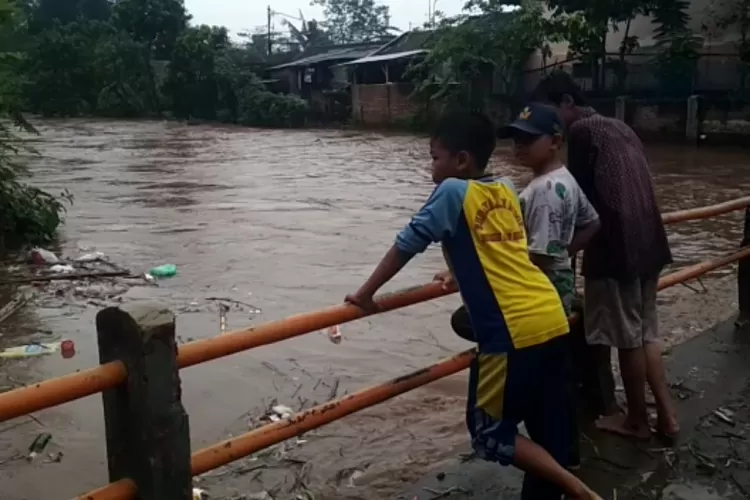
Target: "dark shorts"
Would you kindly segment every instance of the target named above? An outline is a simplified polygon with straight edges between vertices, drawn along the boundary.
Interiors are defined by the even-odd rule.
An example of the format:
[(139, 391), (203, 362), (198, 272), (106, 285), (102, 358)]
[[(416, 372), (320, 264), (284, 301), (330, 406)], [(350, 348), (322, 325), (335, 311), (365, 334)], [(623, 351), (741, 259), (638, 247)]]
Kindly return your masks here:
[(571, 431), (571, 418), (573, 414), (574, 397), (571, 393), (569, 358), (570, 351), (568, 334), (540, 345), (500, 354), (478, 354), (472, 364), (470, 372), (467, 413), (467, 422), (472, 439), (473, 448), (479, 457), (505, 465), (513, 464), (516, 437), (520, 423), (524, 423), (531, 439), (544, 448), (563, 466), (567, 466), (574, 437)]

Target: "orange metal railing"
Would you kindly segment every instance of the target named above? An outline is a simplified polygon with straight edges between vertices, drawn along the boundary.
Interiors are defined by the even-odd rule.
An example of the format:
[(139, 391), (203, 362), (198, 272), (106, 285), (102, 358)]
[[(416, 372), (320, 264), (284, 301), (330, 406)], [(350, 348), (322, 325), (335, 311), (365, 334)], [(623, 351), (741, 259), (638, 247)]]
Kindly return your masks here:
[[(369, 315), (354, 307), (341, 305), (321, 310), (297, 315), (251, 328), (226, 333), (221, 336), (192, 342), (179, 347), (178, 364), (183, 368), (222, 357), (358, 319)], [(125, 381), (127, 373), (124, 365), (120, 362), (112, 362), (72, 374), (20, 388), (0, 394), (0, 422), (4, 421), (95, 394), (116, 386)], [(440, 297), (449, 294), (436, 284), (429, 284), (380, 297), (381, 312), (393, 310)], [(668, 224), (708, 218), (724, 214), (750, 206), (750, 196), (710, 206), (663, 214), (663, 221)]]
[[(192, 454), (191, 470), (193, 475), (199, 475), (227, 464), (266, 448), (387, 400), (414, 389), (468, 368), (475, 351), (471, 349), (409, 374), (312, 408), (203, 449)], [(659, 290), (674, 286), (745, 258), (750, 258), (750, 246), (723, 257), (700, 263), (666, 275), (659, 280)], [(123, 479), (79, 497), (79, 500), (129, 500), (136, 497), (136, 486), (131, 479)], [(420, 289), (437, 288), (439, 284), (429, 284)], [(570, 321), (576, 321), (577, 317), (571, 315)]]
[[(294, 436), (298, 435), (436, 380), (467, 368), (474, 353), (469, 350), (410, 374), (316, 407), (288, 418), (196, 452), (192, 456), (192, 473), (197, 475), (221, 466)], [(227, 333), (223, 335), (186, 344), (180, 347), (177, 360), (180, 368), (190, 366), (358, 319), (370, 315), (348, 304), (293, 316), (256, 327)], [(111, 362), (97, 367), (0, 394), (0, 422), (97, 393), (116, 386), (126, 380), (127, 372), (123, 362)], [(436, 282), (379, 297), (380, 312), (390, 311), (450, 294)], [(659, 283), (660, 290), (683, 282), (750, 256), (750, 246), (726, 256), (691, 266), (663, 277)], [(716, 205), (664, 214), (662, 219), (668, 224), (703, 219), (750, 207), (750, 196)], [(78, 498), (96, 500), (134, 498), (137, 492), (135, 484), (130, 479), (123, 479)]]

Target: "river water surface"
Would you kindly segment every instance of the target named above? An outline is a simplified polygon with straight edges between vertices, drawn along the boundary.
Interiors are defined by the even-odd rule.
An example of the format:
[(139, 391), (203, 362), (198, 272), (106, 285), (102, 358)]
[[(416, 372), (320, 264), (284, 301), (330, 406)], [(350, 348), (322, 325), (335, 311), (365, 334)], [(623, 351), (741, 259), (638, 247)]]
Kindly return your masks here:
[[(167, 262), (178, 265), (178, 276), (155, 287), (132, 288), (124, 300), (155, 299), (178, 311), (178, 333), (183, 340), (217, 335), (217, 313), (204, 307), (207, 297), (225, 297), (251, 303), (263, 310), (261, 315), (230, 313), (229, 328), (238, 328), (338, 303), (366, 277), (399, 230), (432, 189), (426, 140), (409, 136), (320, 130), (270, 131), (218, 126), (187, 126), (175, 123), (66, 120), (37, 122), (41, 135), (35, 146), (42, 155), (31, 162), (36, 182), (51, 191), (67, 188), (75, 197), (64, 228), (62, 252), (71, 256), (92, 248), (136, 272)], [(181, 371), (194, 450), (240, 433), (275, 399), (295, 409), (328, 399), (335, 391), (339, 395), (422, 367), (467, 346), (450, 332), (447, 318), (459, 299), (450, 297), (343, 326), (344, 342), (335, 346), (320, 332)], [(395, 498), (403, 486), (467, 447), (463, 418), (464, 374), (436, 383), (308, 435), (305, 442), (276, 451), (277, 457), (244, 462), (200, 481), (217, 497), (272, 489), (281, 500), (303, 484), (329, 498)], [(3, 500), (67, 499), (107, 483), (100, 397), (92, 397), (35, 415), (39, 422), (21, 420), (0, 424), (0, 480)], [(668, 146), (649, 149), (662, 210), (696, 207), (747, 195), (750, 185), (747, 154)], [(52, 356), (0, 365), (5, 385), (29, 383), (97, 364), (94, 308), (28, 309), (2, 325), (2, 344), (15, 345), (39, 330), (76, 341), (78, 354), (72, 361)], [(731, 314), (737, 307), (731, 268), (707, 276), (700, 293), (678, 286), (661, 295), (662, 331), (672, 344)], [(740, 240), (741, 213), (706, 221), (669, 227), (677, 268), (733, 250)], [(65, 453), (60, 463), (4, 461), (18, 451), (24, 451), (41, 430), (40, 423), (54, 434), (50, 450)], [(393, 289), (428, 281), (442, 266), (439, 249), (431, 249), (394, 280)], [(500, 144), (492, 167), (523, 185), (529, 175), (513, 163), (509, 144)]]

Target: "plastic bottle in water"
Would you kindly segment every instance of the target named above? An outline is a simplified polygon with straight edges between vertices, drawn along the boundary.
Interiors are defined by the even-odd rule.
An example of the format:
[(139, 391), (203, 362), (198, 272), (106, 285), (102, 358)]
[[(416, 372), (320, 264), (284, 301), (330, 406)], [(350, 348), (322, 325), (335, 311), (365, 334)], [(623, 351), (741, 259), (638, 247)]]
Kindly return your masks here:
[(28, 457), (27, 457), (29, 461), (33, 460), (36, 456), (43, 452), (46, 447), (52, 438), (50, 433), (45, 432), (38, 435), (31, 445), (29, 449), (29, 453)]
[(166, 278), (175, 276), (177, 273), (177, 267), (172, 264), (165, 264), (153, 268), (149, 270), (148, 274), (155, 278)]

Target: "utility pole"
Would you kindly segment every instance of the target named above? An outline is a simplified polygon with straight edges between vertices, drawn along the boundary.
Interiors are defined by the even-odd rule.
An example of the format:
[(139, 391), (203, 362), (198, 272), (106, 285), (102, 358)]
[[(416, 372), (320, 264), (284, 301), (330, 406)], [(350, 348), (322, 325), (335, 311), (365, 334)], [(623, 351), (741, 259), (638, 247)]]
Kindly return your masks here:
[(272, 53), (272, 14), (273, 14), (270, 4), (267, 8), (267, 48), (269, 57)]

